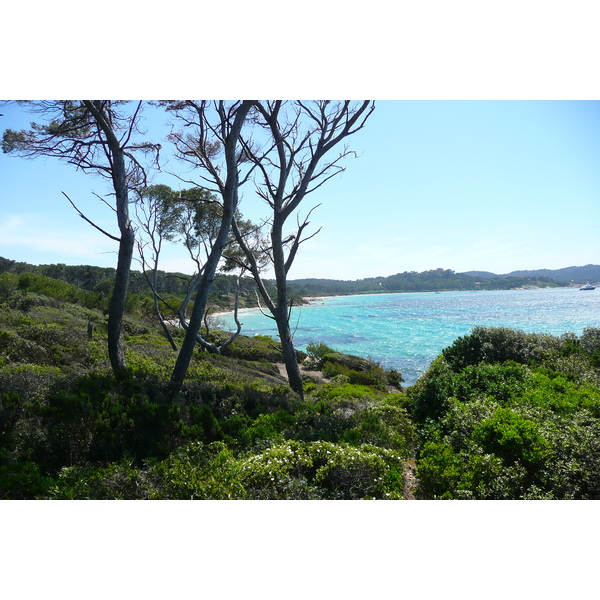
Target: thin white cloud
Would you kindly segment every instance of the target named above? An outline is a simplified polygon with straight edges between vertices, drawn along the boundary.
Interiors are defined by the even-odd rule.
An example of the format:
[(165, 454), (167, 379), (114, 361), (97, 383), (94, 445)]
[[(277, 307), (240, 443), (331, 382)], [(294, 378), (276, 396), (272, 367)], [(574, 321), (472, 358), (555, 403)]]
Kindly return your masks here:
[(92, 259), (96, 262), (102, 254), (111, 254), (117, 250), (116, 242), (111, 240), (89, 225), (82, 222), (75, 226), (67, 220), (62, 222), (54, 220), (42, 222), (37, 215), (0, 215), (0, 255), (10, 259), (17, 254), (21, 256), (40, 256), (47, 255), (51, 260), (54, 256), (79, 260), (84, 259)]

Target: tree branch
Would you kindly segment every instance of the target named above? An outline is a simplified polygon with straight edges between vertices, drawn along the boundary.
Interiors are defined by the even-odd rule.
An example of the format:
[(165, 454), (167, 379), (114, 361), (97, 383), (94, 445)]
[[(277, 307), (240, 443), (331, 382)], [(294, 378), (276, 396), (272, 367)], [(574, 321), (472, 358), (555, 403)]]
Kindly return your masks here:
[(107, 232), (94, 223), (81, 212), (74, 203), (65, 192), (62, 192), (77, 212), (82, 219), (83, 219), (106, 236), (115, 241), (120, 242), (121, 240)]

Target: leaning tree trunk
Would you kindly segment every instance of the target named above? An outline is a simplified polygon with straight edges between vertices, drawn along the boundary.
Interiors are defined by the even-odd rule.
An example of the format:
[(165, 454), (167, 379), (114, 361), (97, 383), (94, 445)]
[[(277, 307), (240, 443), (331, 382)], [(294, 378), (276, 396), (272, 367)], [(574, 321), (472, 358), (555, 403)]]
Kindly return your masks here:
[(208, 297), (213, 283), (217, 267), (228, 238), (234, 211), (225, 206), (219, 233), (205, 264), (205, 268), (199, 283), (184, 340), (181, 346), (171, 378), (171, 384), (174, 395), (180, 391), (191, 360), (208, 301)]
[[(239, 183), (238, 162), (240, 158), (237, 154), (238, 138), (249, 110), (252, 105), (252, 101), (243, 101), (236, 112), (233, 123), (225, 138), (224, 151), (227, 170), (226, 180), (221, 189), (223, 211), (219, 231), (206, 262), (194, 301), (194, 305), (188, 326), (171, 378), (171, 384), (173, 395), (178, 394), (183, 384), (193, 353), (201, 326), (213, 281), (223, 250), (227, 244), (233, 220), (238, 204), (238, 189)], [(221, 124), (225, 125), (225, 115)]]

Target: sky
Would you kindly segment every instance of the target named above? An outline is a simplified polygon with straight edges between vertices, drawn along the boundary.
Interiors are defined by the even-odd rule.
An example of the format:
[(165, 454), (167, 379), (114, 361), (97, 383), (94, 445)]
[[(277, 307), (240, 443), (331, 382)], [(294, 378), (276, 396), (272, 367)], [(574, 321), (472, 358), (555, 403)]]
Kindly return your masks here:
[[(600, 243), (596, 233), (600, 210), (600, 101), (512, 100), (379, 100), (364, 129), (348, 139), (348, 146), (359, 155), (345, 159), (346, 170), (305, 199), (298, 213), (302, 217), (319, 204), (311, 216), (311, 232), (322, 230), (302, 246), (290, 273), (290, 279), (309, 278), (357, 279), (441, 268), (457, 271), (483, 270), (501, 274), (521, 269), (558, 268), (600, 262)], [(93, 194), (104, 196), (109, 190), (104, 179), (77, 171), (72, 166), (47, 157), (29, 160), (0, 153), (0, 257), (36, 264), (64, 263), (115, 266), (117, 244), (95, 230), (77, 215), (62, 192), (68, 195), (85, 214), (111, 233), (116, 231), (114, 213)], [(26, 128), (35, 117), (16, 104), (1, 107), (0, 130)], [(257, 220), (268, 215), (268, 209), (248, 187), (243, 194), (239, 208), (245, 217)], [(182, 249), (170, 248), (160, 266), (166, 271), (190, 272), (193, 267)], [(148, 109), (145, 124), (150, 135), (165, 136), (167, 115)], [(188, 187), (166, 172), (154, 174), (154, 181), (177, 188)], [(189, 168), (171, 158), (164, 169), (181, 173)], [(168, 157), (169, 143), (163, 139), (163, 156)]]

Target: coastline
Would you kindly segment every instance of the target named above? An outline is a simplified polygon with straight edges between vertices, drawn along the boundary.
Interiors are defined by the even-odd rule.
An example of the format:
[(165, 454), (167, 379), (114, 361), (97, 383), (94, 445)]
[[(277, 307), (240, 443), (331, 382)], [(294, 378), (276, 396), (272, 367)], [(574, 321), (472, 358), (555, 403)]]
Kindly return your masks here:
[[(216, 317), (233, 315), (234, 310), (227, 311), (223, 311), (211, 313), (210, 312), (209, 317)], [(238, 315), (252, 311), (257, 310), (262, 310), (257, 306), (255, 307), (247, 307), (238, 309)]]
[[(319, 296), (315, 297), (303, 297), (303, 303), (297, 306), (307, 305), (311, 305), (315, 304), (327, 298), (339, 297), (337, 296)], [(228, 311), (222, 311), (211, 313), (210, 312), (210, 316), (216, 317), (233, 315), (234, 310), (230, 310)], [(238, 315), (252, 311), (261, 310), (261, 307), (257, 306), (255, 307), (247, 307), (238, 309)]]
[[(578, 289), (580, 284), (578, 284), (553, 287), (528, 285), (519, 287), (504, 289), (478, 289), (460, 290), (450, 289), (436, 290), (406, 291), (383, 291), (348, 294), (338, 294), (302, 297), (302, 303), (294, 306), (313, 305), (317, 305), (330, 298), (363, 297), (387, 295), (436, 294), (463, 292), (475, 293), (486, 292), (513, 291), (525, 291), (547, 289), (565, 289), (569, 288)], [(251, 311), (258, 310), (262, 307), (256, 306), (238, 309), (238, 315)], [(234, 310), (214, 312), (210, 314), (215, 317), (232, 315)]]

